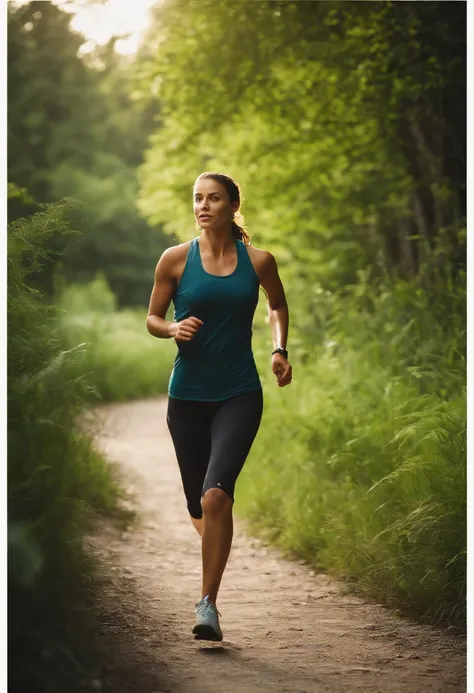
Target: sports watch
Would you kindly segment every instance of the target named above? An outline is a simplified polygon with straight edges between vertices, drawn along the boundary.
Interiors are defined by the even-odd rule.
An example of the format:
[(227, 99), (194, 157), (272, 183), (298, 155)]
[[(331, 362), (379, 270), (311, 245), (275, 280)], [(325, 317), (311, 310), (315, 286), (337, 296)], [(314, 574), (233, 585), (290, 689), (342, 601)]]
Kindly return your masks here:
[(277, 353), (281, 354), (287, 361), (288, 359), (288, 352), (286, 349), (279, 347), (278, 347), (272, 352), (272, 356)]

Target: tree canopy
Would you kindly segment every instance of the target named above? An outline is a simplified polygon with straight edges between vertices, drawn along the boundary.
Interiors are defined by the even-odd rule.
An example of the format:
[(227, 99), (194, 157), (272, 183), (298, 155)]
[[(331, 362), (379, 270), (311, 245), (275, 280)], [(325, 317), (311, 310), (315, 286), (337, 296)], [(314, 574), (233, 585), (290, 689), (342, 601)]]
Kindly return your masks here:
[[(82, 234), (68, 239), (51, 239), (49, 244), (62, 251), (61, 270), (67, 280), (88, 281), (99, 271), (103, 271), (121, 304), (143, 305), (148, 301), (153, 269), (160, 254), (169, 243), (158, 226), (151, 226), (139, 215), (136, 205), (138, 186), (136, 167), (142, 160), (148, 136), (153, 127), (153, 110), (138, 108), (131, 97), (133, 89), (133, 63), (114, 51), (114, 40), (104, 47), (98, 47), (92, 55), (81, 57), (78, 52), (85, 39), (69, 27), (71, 16), (52, 3), (39, 1), (18, 7), (8, 6), (8, 53), (8, 175), (11, 182), (26, 190), (37, 202), (50, 202), (66, 197), (75, 197), (84, 203), (73, 221)], [(10, 218), (16, 218), (31, 210), (32, 205), (24, 206), (16, 195), (10, 202)], [(43, 274), (43, 281), (52, 290), (54, 263)]]
[[(240, 181), (247, 199), (243, 210), (256, 243), (269, 244), (301, 272), (331, 287), (355, 280), (358, 270), (370, 267), (373, 273), (391, 271), (408, 276), (415, 275), (424, 256), (442, 230), (462, 225), (465, 212), (464, 152), (465, 116), (462, 108), (465, 86), (465, 3), (330, 2), (278, 2), (228, 3), (217, 0), (167, 0), (156, 7), (154, 23), (142, 53), (141, 86), (143, 98), (159, 103), (161, 126), (153, 135), (141, 173), (140, 208), (148, 219), (184, 239), (193, 232), (189, 220), (190, 186), (199, 171), (222, 168)], [(452, 231), (449, 238), (451, 254), (459, 253), (457, 235)]]
[[(338, 2), (289, 0), (227, 3), (223, 0), (163, 0), (154, 7), (152, 23), (136, 59), (120, 57), (114, 50), (114, 39), (88, 57), (77, 54), (84, 38), (70, 30), (70, 16), (48, 1), (9, 8), (9, 180), (40, 201), (53, 201), (69, 195), (85, 202), (78, 223), (83, 235), (70, 241), (62, 265), (66, 279), (86, 280), (102, 269), (122, 304), (147, 302), (154, 263), (166, 245), (195, 234), (191, 213), (191, 185), (202, 170), (217, 169), (231, 173), (243, 187), (245, 219), (254, 242), (274, 250), (287, 278), (305, 287), (309, 281), (332, 290), (356, 281), (361, 272), (374, 278), (387, 275), (414, 277), (435, 248), (443, 247), (442, 257), (455, 269), (464, 265), (465, 185), (465, 3)], [(9, 205), (12, 218), (26, 211), (16, 196)]]

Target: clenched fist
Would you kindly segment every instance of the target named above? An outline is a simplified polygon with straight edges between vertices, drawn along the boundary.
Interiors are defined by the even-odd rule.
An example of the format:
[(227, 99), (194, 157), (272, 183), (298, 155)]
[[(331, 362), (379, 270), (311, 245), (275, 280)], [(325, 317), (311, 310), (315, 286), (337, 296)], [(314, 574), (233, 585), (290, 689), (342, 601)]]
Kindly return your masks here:
[(281, 354), (277, 353), (272, 356), (272, 372), (276, 375), (277, 379), (277, 383), (278, 387), (284, 387), (292, 382), (292, 367), (284, 357)]
[(187, 342), (192, 340), (199, 330), (203, 323), (201, 320), (195, 317), (190, 317), (178, 322), (170, 324), (169, 331), (170, 336), (174, 338), (176, 342)]

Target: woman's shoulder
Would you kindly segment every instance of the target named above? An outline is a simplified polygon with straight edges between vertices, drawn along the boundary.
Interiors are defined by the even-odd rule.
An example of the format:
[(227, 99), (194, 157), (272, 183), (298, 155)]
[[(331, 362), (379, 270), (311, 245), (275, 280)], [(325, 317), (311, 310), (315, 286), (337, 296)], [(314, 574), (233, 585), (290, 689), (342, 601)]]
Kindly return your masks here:
[(250, 256), (262, 260), (267, 261), (274, 256), (269, 252), (269, 251), (255, 247), (254, 245), (246, 245), (247, 249)]
[(169, 267), (186, 260), (187, 256), (192, 240), (177, 245), (171, 246), (164, 251), (160, 259), (160, 264), (164, 264)]
[(191, 240), (180, 244), (172, 246), (168, 248), (163, 252), (162, 257), (168, 260), (177, 259), (181, 259), (182, 257), (186, 257), (190, 246), (193, 241)]
[(253, 263), (258, 265), (264, 267), (271, 263), (275, 260), (273, 255), (269, 251), (262, 249), (256, 247), (252, 245), (246, 245), (249, 256)]
[(163, 252), (158, 262), (157, 271), (161, 272), (165, 275), (173, 278), (180, 275), (184, 268), (189, 250), (192, 240), (177, 245), (171, 246)]
[(275, 264), (275, 258), (269, 251), (258, 248), (252, 245), (247, 245), (246, 247), (248, 252), (249, 258), (259, 278), (262, 279), (269, 268)]

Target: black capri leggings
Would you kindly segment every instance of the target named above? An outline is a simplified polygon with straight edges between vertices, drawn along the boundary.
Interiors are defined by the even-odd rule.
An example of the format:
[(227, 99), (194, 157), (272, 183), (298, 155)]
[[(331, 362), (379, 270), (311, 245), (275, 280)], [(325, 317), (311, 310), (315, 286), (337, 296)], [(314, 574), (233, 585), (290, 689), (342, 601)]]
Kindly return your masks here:
[(181, 400), (169, 397), (167, 415), (167, 422), (174, 445), (179, 466), (189, 514), (195, 519), (202, 518), (201, 497), (209, 488), (221, 488), (233, 501), (235, 484), (259, 428), (263, 409), (263, 398), (262, 389), (234, 396), (223, 401), (211, 402)]

